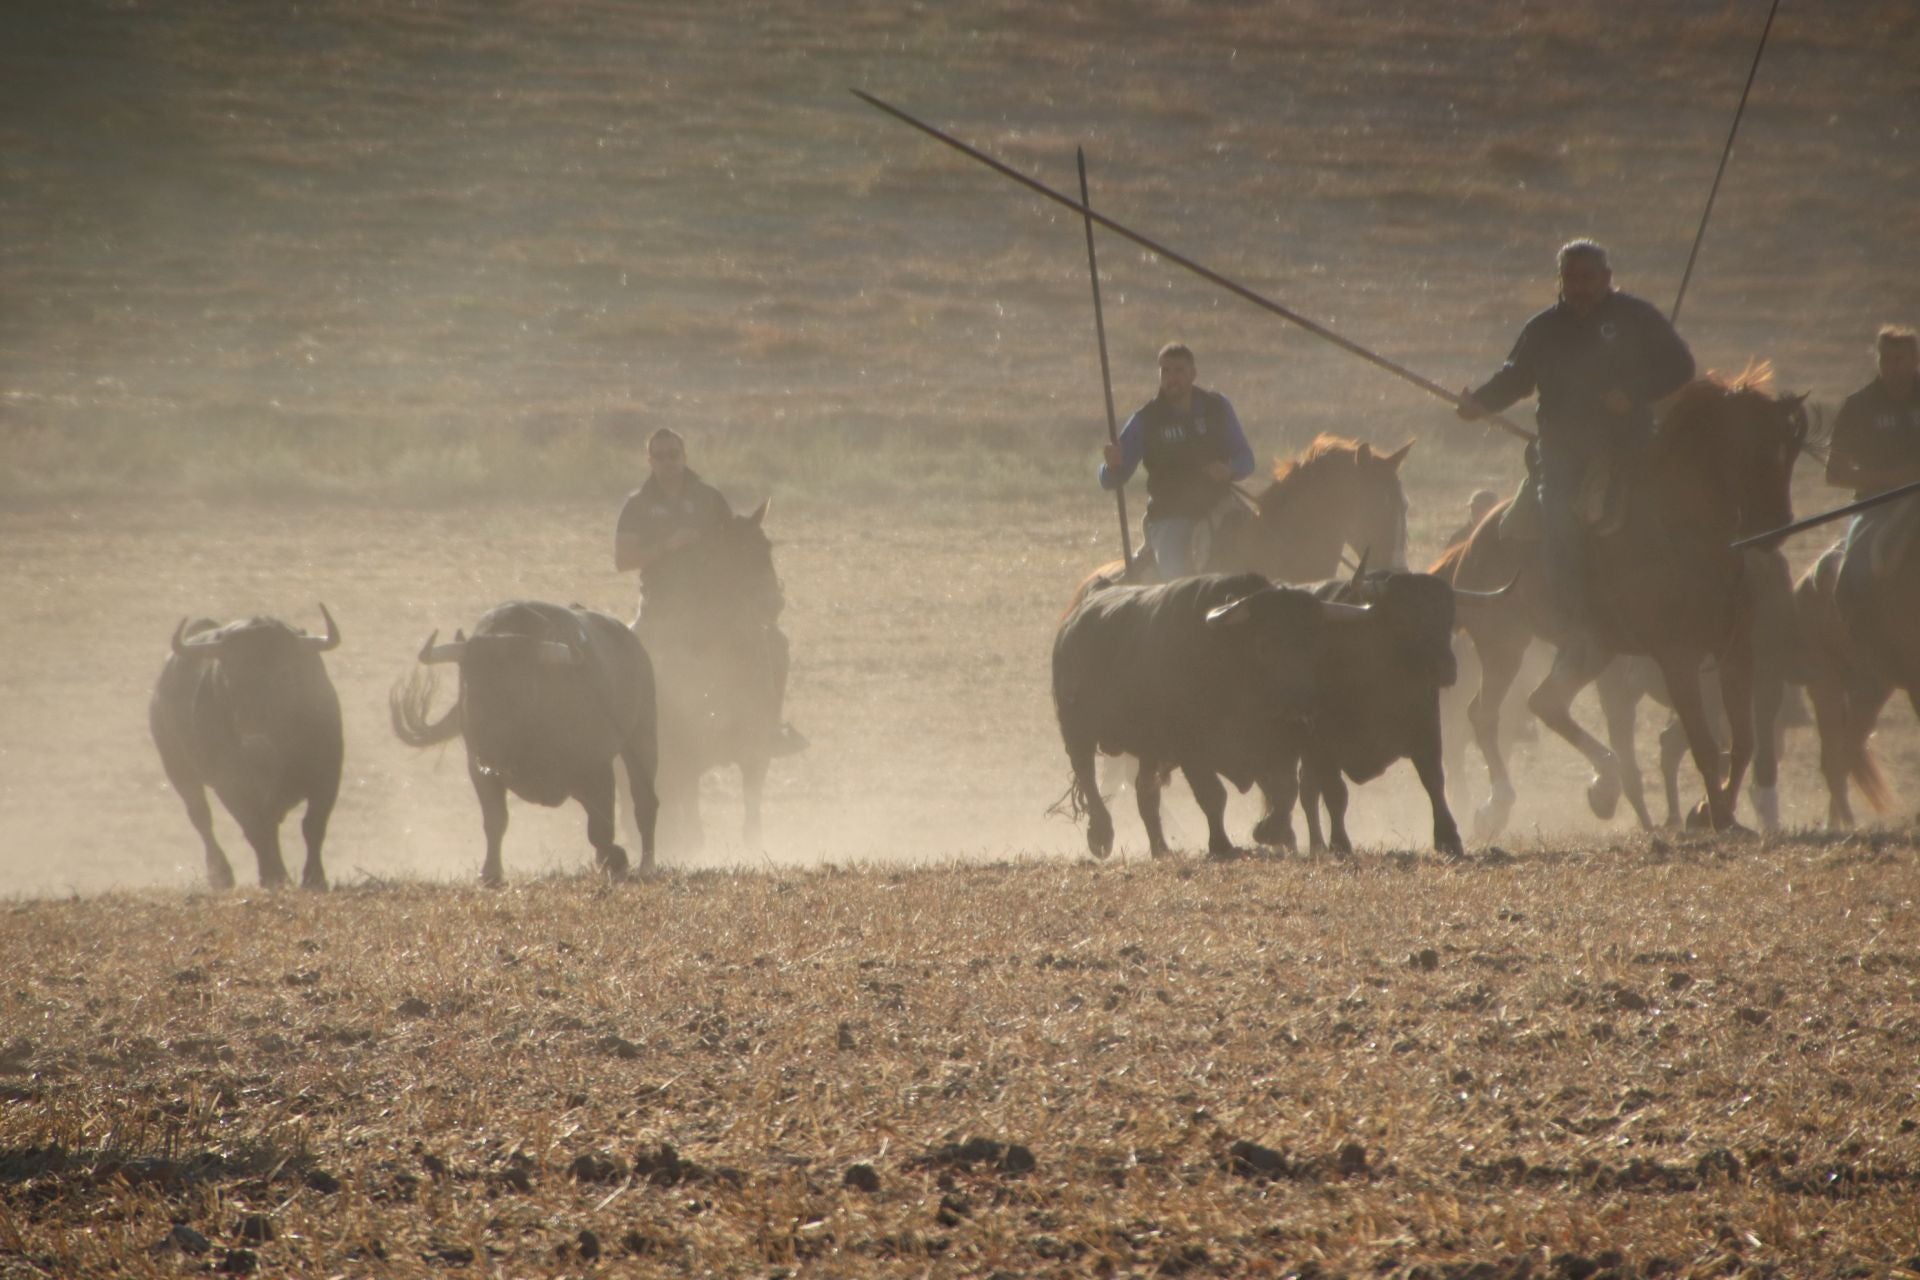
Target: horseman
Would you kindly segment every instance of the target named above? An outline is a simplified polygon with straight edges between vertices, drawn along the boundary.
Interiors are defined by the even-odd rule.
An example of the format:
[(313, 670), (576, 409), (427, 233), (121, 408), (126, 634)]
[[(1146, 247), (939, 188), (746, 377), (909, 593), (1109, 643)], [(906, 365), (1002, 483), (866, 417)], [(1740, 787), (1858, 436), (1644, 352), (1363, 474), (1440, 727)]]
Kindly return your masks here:
[[(733, 512), (724, 496), (689, 467), (685, 439), (671, 428), (661, 427), (650, 436), (646, 447), (650, 477), (627, 498), (617, 520), (613, 561), (617, 572), (639, 571), (642, 603), (634, 627), (658, 659), (662, 650), (686, 652), (701, 644), (699, 610), (705, 587), (693, 550), (733, 518)], [(790, 668), (790, 645), (776, 622), (766, 625), (767, 664), (774, 693), (774, 715), (777, 728), (772, 754), (793, 754), (807, 746), (806, 740), (780, 717)]]
[[(1920, 337), (1913, 329), (1887, 324), (1879, 330), (1876, 343), (1877, 378), (1845, 399), (1832, 431), (1826, 477), (1829, 484), (1853, 488), (1856, 500), (1920, 479)], [(1892, 502), (1855, 517), (1847, 538), (1849, 549), (1862, 529), (1887, 519), (1903, 503)]]
[(1502, 410), (1537, 392), (1537, 492), (1541, 510), (1549, 586), (1555, 606), (1567, 620), (1583, 627), (1588, 623), (1586, 527), (1606, 519), (1616, 475), (1629, 466), (1652, 437), (1655, 404), (1685, 386), (1695, 374), (1694, 358), (1669, 321), (1649, 302), (1614, 289), (1605, 248), (1588, 238), (1567, 243), (1558, 253), (1559, 302), (1528, 320), (1503, 367), (1482, 385), (1462, 393), (1457, 415), (1468, 422)]
[(1145, 536), (1161, 580), (1169, 580), (1204, 570), (1219, 526), (1240, 508), (1231, 484), (1252, 474), (1255, 459), (1232, 405), (1224, 395), (1196, 387), (1197, 365), (1190, 347), (1171, 342), (1158, 352), (1159, 390), (1155, 398), (1132, 414), (1115, 443), (1106, 445), (1098, 482), (1108, 491), (1122, 487), (1141, 463), (1146, 467), (1149, 502), (1144, 524)]

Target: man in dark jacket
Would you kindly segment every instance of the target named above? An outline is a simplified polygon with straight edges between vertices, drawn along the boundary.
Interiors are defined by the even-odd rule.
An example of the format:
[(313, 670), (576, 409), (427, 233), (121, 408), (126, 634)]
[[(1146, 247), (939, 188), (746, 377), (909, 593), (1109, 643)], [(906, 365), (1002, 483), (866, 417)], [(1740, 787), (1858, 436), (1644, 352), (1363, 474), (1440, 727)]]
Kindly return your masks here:
[(1469, 421), (1502, 411), (1528, 395), (1537, 394), (1539, 485), (1550, 586), (1557, 608), (1572, 621), (1584, 622), (1591, 613), (1586, 599), (1585, 536), (1579, 504), (1583, 484), (1602, 467), (1615, 471), (1643, 447), (1652, 435), (1655, 403), (1683, 388), (1695, 373), (1693, 355), (1665, 317), (1650, 303), (1614, 289), (1605, 249), (1590, 239), (1579, 239), (1566, 244), (1558, 253), (1560, 300), (1528, 320), (1504, 366), (1481, 386), (1463, 392), (1458, 416)]
[(1115, 443), (1106, 446), (1098, 480), (1104, 490), (1123, 487), (1138, 465), (1145, 463), (1149, 501), (1143, 529), (1162, 581), (1204, 571), (1213, 523), (1224, 504), (1232, 501), (1231, 482), (1251, 475), (1255, 460), (1231, 403), (1223, 395), (1196, 387), (1197, 365), (1191, 349), (1171, 342), (1158, 353), (1160, 387), (1157, 396), (1131, 416)]
[(1876, 344), (1877, 378), (1846, 398), (1836, 418), (1830, 444), (1827, 479), (1830, 484), (1853, 488), (1855, 499), (1862, 499), (1920, 478), (1920, 336), (1913, 330), (1887, 324), (1878, 332)]
[[(725, 524), (734, 515), (726, 498), (688, 467), (685, 439), (672, 428), (657, 429), (647, 442), (650, 477), (626, 499), (616, 524), (614, 559), (616, 572), (640, 571), (641, 605), (634, 627), (652, 651), (674, 642), (673, 627), (703, 590), (694, 563), (681, 553)], [(777, 716), (784, 699), (790, 666), (790, 645), (778, 625), (767, 627), (767, 658), (774, 682), (777, 731), (774, 755), (794, 754), (808, 746), (806, 739)]]

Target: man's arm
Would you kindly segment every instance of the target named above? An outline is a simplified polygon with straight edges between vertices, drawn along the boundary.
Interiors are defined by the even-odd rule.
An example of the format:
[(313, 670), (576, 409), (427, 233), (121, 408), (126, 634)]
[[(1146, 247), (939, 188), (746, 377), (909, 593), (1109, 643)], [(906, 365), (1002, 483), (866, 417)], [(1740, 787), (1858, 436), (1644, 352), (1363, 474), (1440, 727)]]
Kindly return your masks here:
[(1689, 348), (1665, 316), (1649, 304), (1645, 304), (1645, 363), (1642, 372), (1646, 385), (1630, 389), (1643, 403), (1650, 404), (1670, 396), (1687, 385), (1695, 376), (1696, 364)]
[(1457, 415), (1466, 420), (1474, 420), (1503, 411), (1536, 390), (1535, 353), (1538, 341), (1534, 322), (1529, 322), (1520, 335), (1502, 368), (1480, 386), (1463, 391), (1464, 403), (1457, 407)]
[(1230, 401), (1222, 395), (1221, 400), (1225, 411), (1227, 456), (1225, 463), (1228, 474), (1223, 479), (1241, 480), (1251, 475), (1255, 467), (1255, 458), (1240, 421)]
[(1141, 423), (1141, 412), (1137, 411), (1127, 422), (1119, 434), (1117, 445), (1110, 443), (1105, 449), (1103, 462), (1098, 472), (1099, 485), (1104, 489), (1113, 490), (1124, 486), (1142, 460), (1144, 453), (1144, 429)]

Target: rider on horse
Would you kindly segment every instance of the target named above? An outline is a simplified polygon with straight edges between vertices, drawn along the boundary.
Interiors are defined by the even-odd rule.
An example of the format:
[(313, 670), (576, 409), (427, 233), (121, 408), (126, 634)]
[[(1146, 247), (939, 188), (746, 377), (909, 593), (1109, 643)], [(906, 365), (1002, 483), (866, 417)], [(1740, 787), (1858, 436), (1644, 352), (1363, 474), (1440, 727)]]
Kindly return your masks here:
[(1226, 512), (1240, 510), (1231, 482), (1250, 476), (1256, 462), (1233, 407), (1224, 395), (1195, 387), (1197, 365), (1191, 349), (1172, 342), (1159, 351), (1159, 394), (1130, 417), (1115, 443), (1107, 444), (1098, 480), (1104, 490), (1120, 489), (1144, 461), (1149, 502), (1144, 524), (1146, 540), (1162, 581), (1205, 570), (1212, 537)]
[[(1560, 301), (1528, 320), (1503, 367), (1481, 386), (1463, 392), (1457, 415), (1469, 422), (1502, 410), (1537, 392), (1538, 481), (1549, 583), (1556, 609), (1571, 621), (1587, 622), (1586, 525), (1601, 522), (1609, 505), (1609, 478), (1641, 451), (1653, 434), (1654, 404), (1684, 387), (1695, 375), (1693, 356), (1666, 318), (1649, 302), (1613, 289), (1605, 248), (1588, 238), (1568, 242), (1558, 253)], [(1586, 492), (1592, 485), (1601, 489), (1598, 502)]]
[[(687, 465), (685, 438), (665, 426), (651, 434), (646, 448), (651, 476), (626, 499), (616, 525), (614, 561), (617, 572), (640, 571), (641, 605), (634, 627), (651, 650), (699, 645), (700, 636), (688, 632), (706, 587), (690, 549), (722, 528), (734, 515), (726, 499)], [(790, 666), (790, 644), (776, 623), (766, 626), (767, 663), (774, 693), (775, 732), (773, 755), (793, 754), (807, 746), (806, 739), (780, 718)]]
[[(1826, 477), (1830, 484), (1854, 487), (1856, 500), (1920, 479), (1920, 336), (1912, 329), (1887, 324), (1880, 329), (1876, 340), (1877, 378), (1846, 398), (1832, 428)], [(1848, 534), (1849, 546), (1862, 528), (1884, 518), (1901, 504), (1896, 503), (1856, 516)]]

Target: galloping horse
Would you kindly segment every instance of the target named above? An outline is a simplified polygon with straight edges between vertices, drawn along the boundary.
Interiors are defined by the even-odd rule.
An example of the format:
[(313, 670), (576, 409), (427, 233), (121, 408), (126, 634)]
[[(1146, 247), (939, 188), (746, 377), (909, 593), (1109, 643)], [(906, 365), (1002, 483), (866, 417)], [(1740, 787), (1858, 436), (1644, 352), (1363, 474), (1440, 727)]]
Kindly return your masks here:
[[(1365, 555), (1376, 568), (1405, 568), (1408, 505), (1397, 471), (1413, 446), (1412, 440), (1390, 453), (1376, 453), (1370, 444), (1322, 433), (1295, 457), (1275, 462), (1271, 481), (1258, 493), (1245, 495), (1251, 507), (1246, 520), (1229, 522), (1201, 568), (1216, 573), (1256, 572), (1276, 583), (1318, 582), (1339, 572), (1342, 549), (1352, 547), (1356, 559)], [(1069, 608), (1078, 603), (1092, 581), (1120, 579), (1127, 567), (1118, 559), (1100, 567), (1077, 587)]]
[[(1481, 658), (1481, 685), (1468, 711), (1490, 775), (1490, 798), (1476, 813), (1476, 839), (1490, 839), (1504, 827), (1515, 797), (1499, 738), (1498, 711), (1529, 640), (1537, 635), (1559, 646), (1551, 672), (1527, 699), (1536, 716), (1588, 758), (1595, 772), (1587, 796), (1595, 815), (1609, 818), (1625, 786), (1632, 786), (1639, 815), (1647, 821), (1636, 770), (1623, 770), (1621, 757), (1581, 728), (1570, 715), (1572, 698), (1620, 653), (1649, 655), (1659, 665), (1707, 792), (1707, 816), (1716, 830), (1733, 826), (1733, 800), (1754, 749), (1752, 589), (1733, 539), (1791, 521), (1790, 478), (1809, 426), (1802, 398), (1767, 394), (1768, 368), (1762, 364), (1729, 384), (1707, 377), (1679, 391), (1648, 448), (1626, 468), (1622, 514), (1616, 531), (1592, 535), (1588, 569), (1591, 627), (1573, 632), (1549, 604), (1541, 543), (1503, 536), (1500, 507), (1432, 568), (1459, 586), (1486, 589), (1521, 577), (1509, 600), (1463, 615), (1462, 624)], [(1699, 672), (1706, 658), (1716, 659), (1730, 722), (1731, 762), (1725, 783), (1702, 699)], [(1609, 729), (1616, 746), (1632, 742), (1632, 700), (1608, 699)]]
[(1880, 711), (1896, 688), (1904, 691), (1916, 715), (1920, 715), (1920, 635), (1914, 602), (1920, 595), (1920, 503), (1908, 498), (1878, 509), (1823, 554), (1795, 586), (1795, 606), (1806, 648), (1808, 687), (1819, 732), (1821, 769), (1829, 792), (1828, 826), (1835, 831), (1852, 827), (1854, 820), (1848, 795), (1849, 778), (1858, 784), (1875, 812), (1884, 812), (1893, 799), (1868, 745)]
[(737, 763), (742, 776), (743, 841), (750, 850), (760, 847), (762, 789), (779, 724), (775, 622), (783, 604), (783, 590), (773, 564), (771, 544), (762, 526), (768, 505), (765, 501), (749, 515), (735, 515), (683, 551), (682, 587), (663, 599), (649, 600), (643, 616), (634, 623), (654, 663), (659, 701), (659, 843), (668, 853), (700, 848), (703, 835), (698, 803), (700, 778), (711, 769)]

